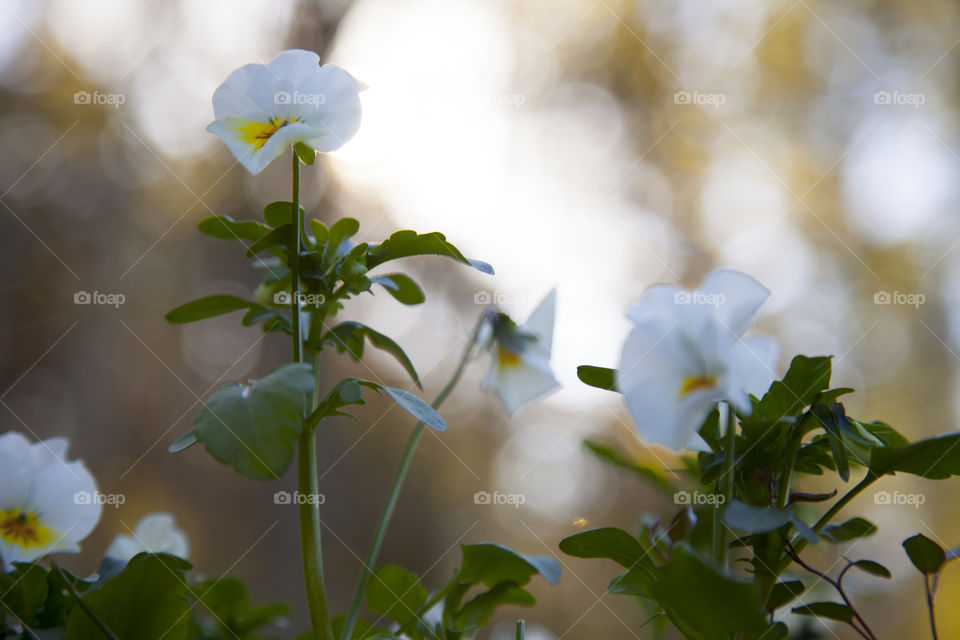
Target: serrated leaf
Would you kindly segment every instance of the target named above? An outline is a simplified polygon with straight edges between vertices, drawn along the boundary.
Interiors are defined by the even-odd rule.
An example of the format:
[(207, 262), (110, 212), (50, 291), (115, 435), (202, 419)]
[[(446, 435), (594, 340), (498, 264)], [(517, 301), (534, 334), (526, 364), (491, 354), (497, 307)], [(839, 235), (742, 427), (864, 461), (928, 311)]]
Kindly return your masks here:
[(580, 365), (577, 369), (578, 378), (587, 385), (597, 388), (612, 391), (617, 391), (615, 382), (616, 374), (616, 370), (602, 367), (587, 365)]
[(344, 407), (351, 405), (363, 405), (362, 388), (365, 387), (384, 392), (403, 409), (428, 426), (438, 431), (446, 430), (447, 425), (444, 419), (426, 402), (414, 395), (404, 390), (390, 387), (358, 378), (349, 377), (342, 380), (331, 390), (315, 410), (311, 413), (306, 422), (309, 428), (313, 428), (324, 418), (334, 416), (350, 416), (340, 410)]
[[(184, 560), (170, 555), (142, 553), (134, 557), (121, 572), (106, 582), (99, 588), (88, 591), (81, 598), (86, 608), (107, 626), (119, 640), (185, 640), (188, 634), (190, 605), (186, 597), (188, 590), (183, 573), (192, 566)], [(77, 605), (67, 618), (65, 640), (87, 640), (104, 637), (102, 633), (86, 612)]]
[(378, 245), (369, 247), (366, 264), (371, 269), (388, 261), (408, 257), (426, 255), (433, 255), (446, 256), (491, 275), (495, 273), (489, 264), (479, 261), (466, 258), (455, 246), (448, 242), (442, 233), (436, 232), (421, 234), (411, 230), (402, 230), (394, 233), (387, 239)]
[(758, 417), (769, 420), (777, 420), (786, 416), (795, 416), (805, 407), (811, 404), (820, 392), (828, 389), (831, 372), (831, 358), (826, 356), (812, 357), (800, 355), (793, 358), (787, 373), (782, 380), (773, 383), (758, 405)]
[(292, 459), (296, 442), (303, 428), (303, 416), (306, 409), (307, 396), (313, 389), (314, 379), (311, 367), (306, 364), (284, 364), (265, 377), (249, 384), (231, 383), (223, 386), (206, 401), (196, 416), (194, 433), (213, 457), (222, 463), (231, 465), (240, 474), (251, 479), (262, 480), (274, 479), (283, 474)]

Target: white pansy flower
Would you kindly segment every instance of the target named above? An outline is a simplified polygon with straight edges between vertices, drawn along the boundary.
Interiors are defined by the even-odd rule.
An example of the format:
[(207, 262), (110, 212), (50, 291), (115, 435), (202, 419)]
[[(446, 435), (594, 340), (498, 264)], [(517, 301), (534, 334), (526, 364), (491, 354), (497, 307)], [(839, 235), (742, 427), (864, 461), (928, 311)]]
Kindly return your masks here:
[(560, 386), (553, 374), (550, 363), (555, 316), (556, 294), (554, 289), (544, 299), (524, 324), (517, 326), (504, 314), (497, 314), (492, 322), (493, 335), (491, 342), (493, 353), (493, 363), (482, 384), (485, 389), (494, 390), (511, 416), (523, 407)]
[(699, 440), (696, 433), (718, 401), (727, 401), (745, 415), (751, 410), (748, 394), (762, 396), (774, 379), (779, 352), (778, 344), (769, 337), (755, 334), (744, 338), (743, 333), (753, 324), (755, 313), (769, 295), (769, 291), (749, 275), (733, 270), (716, 270), (706, 277), (697, 291), (687, 291), (679, 287), (659, 285), (650, 288), (628, 312), (628, 316), (636, 325), (624, 345), (616, 378), (617, 389), (624, 394), (628, 408), (643, 440), (679, 450)]
[(124, 561), (128, 561), (141, 552), (157, 553), (165, 553), (189, 560), (190, 546), (189, 540), (184, 531), (176, 526), (174, 517), (170, 514), (165, 512), (155, 512), (144, 517), (134, 526), (133, 535), (123, 534), (116, 536), (108, 548), (105, 555), (109, 557)]
[(102, 506), (98, 500), (95, 480), (82, 462), (66, 460), (68, 441), (61, 437), (33, 443), (18, 432), (7, 432), (0, 436), (0, 554), (4, 570), (10, 571), (14, 562), (29, 562), (46, 555), (58, 552), (78, 552), (80, 542), (93, 530), (100, 518)]
[(257, 174), (291, 145), (300, 142), (316, 151), (329, 152), (338, 149), (356, 134), (361, 120), (360, 85), (347, 71), (334, 65), (320, 65), (318, 54), (303, 50), (289, 50), (278, 54), (268, 65), (248, 64), (232, 72), (213, 95), (215, 121), (206, 129), (221, 138), (238, 161), (253, 174)]

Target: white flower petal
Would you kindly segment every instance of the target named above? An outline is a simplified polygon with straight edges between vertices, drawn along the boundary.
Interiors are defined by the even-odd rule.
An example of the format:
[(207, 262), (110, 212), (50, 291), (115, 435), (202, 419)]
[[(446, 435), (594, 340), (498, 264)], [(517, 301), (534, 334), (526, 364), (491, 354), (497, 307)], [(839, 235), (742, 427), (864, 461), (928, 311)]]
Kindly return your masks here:
[(679, 297), (689, 293), (677, 286), (671, 285), (655, 285), (650, 287), (644, 292), (639, 300), (628, 308), (627, 315), (629, 319), (638, 324), (669, 322), (674, 320)]
[(304, 124), (298, 123), (287, 124), (272, 132), (267, 123), (231, 117), (226, 117), (210, 124), (206, 129), (220, 137), (237, 160), (252, 174), (258, 174), (271, 162), (282, 154), (290, 145), (307, 139), (317, 134), (315, 130)]
[(521, 359), (514, 363), (504, 364), (499, 357), (495, 357), (494, 362), (483, 382), (483, 387), (494, 391), (504, 405), (509, 415), (513, 415), (524, 407), (559, 387), (559, 383), (551, 373), (542, 371), (542, 367), (530, 366)]
[(778, 378), (777, 369), (780, 353), (780, 344), (773, 338), (763, 334), (753, 333), (736, 342), (734, 348), (735, 367), (741, 387), (748, 393), (760, 398), (767, 391), (774, 380)]
[(176, 527), (174, 518), (171, 514), (164, 512), (156, 512), (143, 517), (135, 526), (133, 535), (120, 534), (113, 540), (105, 555), (121, 560), (128, 561), (134, 556), (143, 552), (172, 554), (185, 559), (189, 557), (189, 540), (183, 531)]
[(538, 343), (545, 351), (548, 357), (552, 349), (552, 342), (553, 338), (556, 309), (556, 289), (552, 289), (533, 312), (527, 320), (522, 326), (538, 337)]
[(771, 292), (751, 276), (739, 271), (728, 269), (718, 269), (707, 275), (698, 291), (705, 296), (712, 296), (717, 299), (716, 312), (718, 319), (736, 336), (740, 336), (753, 323), (756, 312), (769, 296)]
[(716, 390), (695, 391), (679, 398), (674, 381), (664, 378), (653, 380), (624, 394), (626, 403), (641, 437), (645, 442), (662, 444), (674, 450), (681, 450), (692, 440), (717, 401), (721, 399), (721, 394)]

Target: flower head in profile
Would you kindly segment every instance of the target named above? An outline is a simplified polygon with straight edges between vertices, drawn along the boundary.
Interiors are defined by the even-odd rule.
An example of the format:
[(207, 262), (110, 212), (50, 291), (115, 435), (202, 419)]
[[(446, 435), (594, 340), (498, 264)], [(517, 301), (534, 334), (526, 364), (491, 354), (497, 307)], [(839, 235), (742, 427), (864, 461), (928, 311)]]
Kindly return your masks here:
[(109, 557), (124, 561), (128, 561), (141, 552), (157, 553), (165, 553), (189, 560), (190, 546), (189, 540), (184, 531), (176, 526), (174, 517), (170, 514), (165, 512), (155, 512), (144, 517), (135, 525), (132, 535), (123, 534), (116, 536), (108, 548), (105, 555)]
[(679, 450), (697, 440), (697, 431), (718, 401), (727, 401), (744, 414), (749, 414), (751, 407), (748, 394), (762, 395), (773, 381), (780, 349), (774, 339), (761, 335), (742, 336), (753, 323), (755, 314), (770, 292), (749, 275), (733, 270), (716, 270), (706, 277), (697, 291), (687, 291), (675, 286), (654, 285), (628, 310), (628, 316), (635, 324), (623, 348), (616, 380), (617, 389), (624, 394), (628, 408), (643, 439)]
[(559, 383), (554, 376), (550, 364), (557, 292), (553, 290), (544, 299), (524, 324), (518, 325), (504, 313), (494, 313), (490, 324), (491, 334), (488, 342), (493, 354), (492, 366), (483, 381), (483, 387), (494, 391), (503, 403), (508, 413), (512, 415), (523, 407), (559, 387)]
[(67, 439), (55, 438), (33, 443), (16, 431), (0, 434), (0, 556), (5, 570), (10, 571), (14, 562), (28, 562), (55, 552), (78, 552), (80, 542), (93, 530), (100, 518), (102, 506), (97, 499), (97, 488), (94, 479), (82, 462), (66, 460)]
[(214, 120), (206, 129), (222, 139), (236, 159), (251, 173), (257, 174), (291, 145), (301, 143), (316, 151), (329, 152), (338, 149), (356, 134), (361, 120), (360, 85), (349, 73), (334, 65), (320, 65), (318, 54), (303, 50), (288, 50), (279, 54), (267, 64), (248, 64), (232, 72), (213, 94)]

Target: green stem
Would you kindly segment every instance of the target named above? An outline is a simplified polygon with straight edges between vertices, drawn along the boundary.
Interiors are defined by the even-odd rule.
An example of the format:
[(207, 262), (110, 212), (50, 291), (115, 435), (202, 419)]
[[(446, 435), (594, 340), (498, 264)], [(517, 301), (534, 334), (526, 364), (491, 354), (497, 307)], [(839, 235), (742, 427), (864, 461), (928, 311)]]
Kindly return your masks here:
[(932, 636), (932, 640), (938, 640), (938, 633), (936, 627), (934, 601), (933, 591), (930, 584), (931, 580), (930, 576), (925, 574), (924, 576), (926, 596), (927, 605)]
[[(863, 480), (852, 488), (831, 506), (829, 510), (814, 524), (812, 528), (814, 532), (819, 533), (832, 519), (837, 514), (854, 498), (865, 489), (875, 482), (880, 477), (869, 470)], [(795, 551), (798, 553), (806, 546), (807, 540), (798, 534), (791, 543)]]
[[(329, 640), (333, 638), (332, 624), (329, 615), (323, 572), (321, 530), (318, 500), (306, 500), (298, 505), (301, 547), (305, 586), (314, 640)], [(302, 216), (299, 203), (300, 163), (296, 151), (292, 151), (292, 218), (295, 228), (295, 244), (290, 266), (291, 270), (291, 308), (294, 362), (304, 362), (303, 337), (301, 327), (300, 301), (301, 283), (300, 255), (302, 247)], [(314, 496), (319, 494), (317, 474), (317, 461), (315, 437), (315, 429), (306, 426), (298, 441), (297, 464), (298, 490), (300, 495)], [(313, 406), (317, 403), (314, 394)]]
[(403, 636), (409, 629), (438, 603), (446, 597), (460, 582), (460, 573), (458, 571), (451, 580), (438, 591), (422, 606), (418, 609), (413, 618), (399, 629), (396, 634), (398, 636)]
[[(349, 640), (353, 631), (369, 580), (380, 551), (410, 465), (414, 454), (425, 427), (424, 422), (417, 422), (406, 444), (386, 502), (381, 512), (369, 547), (361, 568), (361, 572), (354, 590), (344, 623), (341, 640)], [(430, 405), (437, 410), (446, 399), (459, 381), (470, 359), (480, 329), (486, 318), (484, 314), (473, 330), (469, 341), (452, 376)]]
[(724, 487), (723, 493), (724, 501), (722, 505), (717, 505), (716, 514), (719, 531), (719, 546), (717, 550), (718, 565), (726, 570), (728, 566), (727, 559), (728, 531), (720, 516), (721, 508), (730, 504), (734, 496), (736, 441), (736, 418), (732, 408), (728, 403), (721, 407), (721, 415), (726, 415), (726, 451), (721, 475)]
[(524, 640), (525, 634), (525, 621), (521, 619), (522, 620), (518, 620), (516, 628), (516, 640)]

